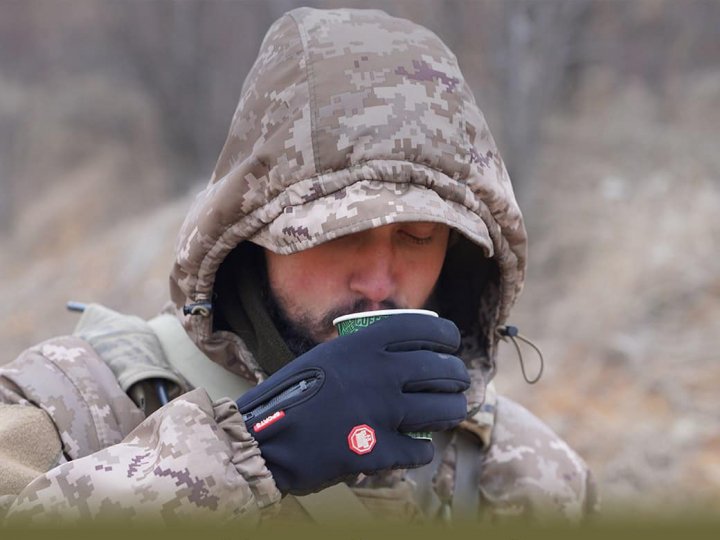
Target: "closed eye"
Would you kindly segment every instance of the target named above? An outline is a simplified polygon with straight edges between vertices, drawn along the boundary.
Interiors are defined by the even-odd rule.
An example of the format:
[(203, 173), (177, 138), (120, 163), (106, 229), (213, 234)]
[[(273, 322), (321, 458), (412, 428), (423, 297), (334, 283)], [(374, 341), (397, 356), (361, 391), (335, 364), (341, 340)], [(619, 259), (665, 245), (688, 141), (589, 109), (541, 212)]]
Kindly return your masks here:
[(423, 245), (428, 244), (432, 242), (433, 238), (432, 236), (422, 237), (416, 236), (409, 233), (405, 231), (399, 231), (403, 238), (408, 241), (414, 244)]

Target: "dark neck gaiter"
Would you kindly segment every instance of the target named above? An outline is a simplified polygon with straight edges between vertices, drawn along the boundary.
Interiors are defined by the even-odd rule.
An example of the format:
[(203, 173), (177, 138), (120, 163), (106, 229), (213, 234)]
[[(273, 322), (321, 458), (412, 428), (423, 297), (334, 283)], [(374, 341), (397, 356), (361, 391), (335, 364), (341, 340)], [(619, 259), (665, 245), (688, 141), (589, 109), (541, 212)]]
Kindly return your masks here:
[(288, 347), (276, 326), (271, 314), (273, 304), (267, 283), (264, 256), (261, 248), (246, 241), (227, 256), (217, 274), (215, 288), (215, 328), (234, 332), (242, 339), (262, 369), (270, 375), (292, 360), (294, 356)]

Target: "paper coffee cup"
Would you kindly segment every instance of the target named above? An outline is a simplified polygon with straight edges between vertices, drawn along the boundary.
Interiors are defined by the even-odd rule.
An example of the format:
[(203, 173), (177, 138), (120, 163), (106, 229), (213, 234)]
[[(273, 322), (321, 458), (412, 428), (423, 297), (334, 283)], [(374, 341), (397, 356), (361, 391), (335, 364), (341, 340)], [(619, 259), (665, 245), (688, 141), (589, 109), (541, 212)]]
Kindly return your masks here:
[(338, 317), (333, 320), (333, 324), (336, 328), (339, 335), (345, 335), (354, 333), (359, 330), (369, 326), (377, 321), (399, 314), (420, 314), (438, 317), (437, 313), (433, 311), (422, 309), (388, 309), (384, 310), (380, 310), (361, 312), (345, 315)]
[[(354, 333), (379, 321), (398, 314), (419, 314), (438, 317), (437, 313), (433, 311), (421, 309), (387, 309), (354, 313), (341, 316), (334, 319), (333, 324), (336, 328), (340, 336)], [(417, 439), (432, 440), (432, 434), (429, 432), (407, 432), (406, 435)]]

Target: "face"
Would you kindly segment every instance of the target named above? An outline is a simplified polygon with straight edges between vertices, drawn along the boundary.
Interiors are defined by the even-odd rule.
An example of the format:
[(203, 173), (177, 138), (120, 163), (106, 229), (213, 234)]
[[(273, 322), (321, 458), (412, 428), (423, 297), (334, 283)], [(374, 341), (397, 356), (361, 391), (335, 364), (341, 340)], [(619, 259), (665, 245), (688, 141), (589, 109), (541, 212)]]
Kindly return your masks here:
[(317, 344), (337, 336), (332, 320), (341, 315), (361, 311), (396, 308), (422, 308), (429, 298), (441, 271), (448, 242), (449, 228), (443, 224), (427, 222), (410, 222), (387, 225), (342, 237), (294, 254), (281, 255), (265, 250), (270, 289), (284, 318), (302, 334)]

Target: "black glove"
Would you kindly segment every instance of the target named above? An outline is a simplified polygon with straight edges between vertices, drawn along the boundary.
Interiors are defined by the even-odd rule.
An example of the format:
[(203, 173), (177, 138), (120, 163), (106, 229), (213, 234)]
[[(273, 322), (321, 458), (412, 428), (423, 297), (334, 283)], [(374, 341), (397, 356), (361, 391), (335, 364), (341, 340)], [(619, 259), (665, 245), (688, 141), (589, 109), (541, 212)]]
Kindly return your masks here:
[(447, 320), (419, 314), (401, 314), (378, 322), (356, 333), (339, 337), (316, 347), (291, 362), (236, 401), (249, 431), (259, 444), (261, 453), (281, 492), (299, 494), (316, 491), (359, 473), (369, 474), (384, 469), (417, 467), (428, 463), (433, 459), (434, 449), (432, 441), (415, 439), (403, 433), (413, 431), (441, 431), (455, 426), (466, 417), (466, 400), (462, 392), (469, 387), (470, 379), (463, 362), (452, 354), (459, 348), (460, 336), (455, 324)]

